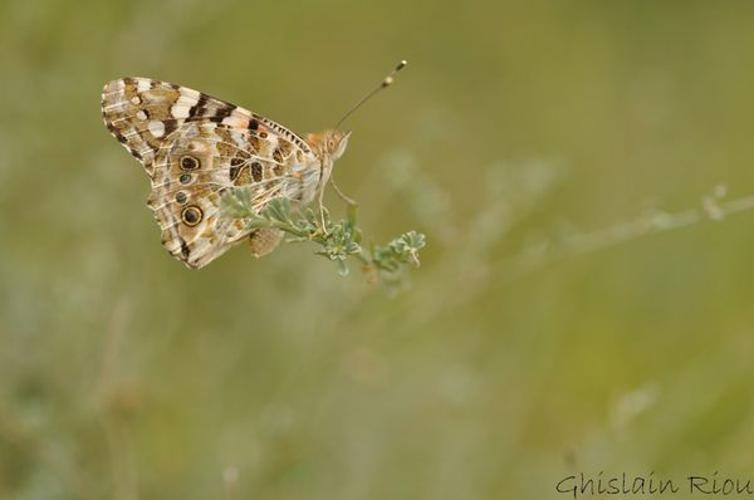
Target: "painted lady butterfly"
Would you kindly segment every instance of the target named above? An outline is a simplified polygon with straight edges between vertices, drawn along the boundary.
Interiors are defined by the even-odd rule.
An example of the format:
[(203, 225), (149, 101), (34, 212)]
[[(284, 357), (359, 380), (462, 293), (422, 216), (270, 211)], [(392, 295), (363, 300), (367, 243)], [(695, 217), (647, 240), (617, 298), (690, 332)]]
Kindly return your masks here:
[[(248, 229), (247, 221), (222, 216), (220, 199), (228, 189), (245, 186), (249, 189), (252, 207), (259, 212), (270, 200), (280, 197), (288, 198), (294, 207), (302, 207), (318, 196), (320, 204), (335, 161), (342, 156), (347, 146), (350, 133), (334, 129), (301, 137), (276, 122), (245, 109), (185, 87), (153, 79), (128, 77), (107, 82), (102, 93), (102, 113), (106, 127), (144, 167), (151, 181), (151, 193), (147, 201), (162, 231), (162, 243), (171, 254), (192, 268), (201, 268), (241, 241), (249, 239), (253, 255), (258, 257), (273, 251), (283, 237), (278, 229)], [(403, 61), (379, 86), (346, 114), (345, 118), (378, 90), (392, 84), (392, 75), (406, 65)]]

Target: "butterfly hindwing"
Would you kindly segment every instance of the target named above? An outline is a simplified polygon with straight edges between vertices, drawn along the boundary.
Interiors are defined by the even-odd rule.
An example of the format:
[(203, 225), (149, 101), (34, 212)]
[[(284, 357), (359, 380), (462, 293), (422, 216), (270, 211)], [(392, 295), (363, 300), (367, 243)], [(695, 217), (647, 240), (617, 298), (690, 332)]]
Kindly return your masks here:
[(312, 200), (320, 174), (319, 161), (304, 140), (281, 125), (244, 109), (191, 89), (160, 81), (142, 78), (126, 78), (109, 82), (103, 91), (102, 110), (105, 123), (110, 131), (144, 166), (153, 186), (148, 201), (162, 230), (162, 242), (170, 253), (191, 267), (202, 267), (250, 234), (245, 220), (224, 217), (220, 210), (220, 201), (226, 190), (233, 187), (247, 186), (255, 210), (261, 210), (272, 198), (286, 197), (297, 203), (305, 204)]

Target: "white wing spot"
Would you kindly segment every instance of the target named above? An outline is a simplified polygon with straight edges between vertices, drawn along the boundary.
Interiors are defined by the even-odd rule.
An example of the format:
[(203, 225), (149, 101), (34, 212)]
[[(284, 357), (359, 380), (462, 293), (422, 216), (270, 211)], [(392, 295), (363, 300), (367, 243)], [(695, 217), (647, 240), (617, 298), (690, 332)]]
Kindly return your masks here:
[(136, 117), (140, 120), (142, 120), (142, 121), (147, 119), (147, 114), (142, 110), (141, 110), (136, 113)]
[(171, 107), (171, 113), (174, 118), (179, 119), (187, 118), (189, 115), (190, 106), (177, 104)]
[(139, 93), (149, 90), (150, 86), (150, 80), (141, 78), (143, 79), (138, 79), (137, 90)]
[(141, 104), (141, 100), (140, 97), (136, 96), (135, 96), (130, 100), (132, 104), (137, 105)]
[(182, 87), (180, 90), (180, 94), (183, 96), (187, 97), (197, 102), (200, 96), (199, 92), (195, 90)]
[(249, 119), (245, 117), (239, 113), (234, 113), (229, 116), (223, 119), (223, 124), (235, 128), (246, 128), (249, 123)]
[(193, 106), (198, 103), (198, 97), (194, 95), (190, 94), (181, 94), (176, 101), (175, 105), (187, 106), (189, 107)]
[(148, 128), (149, 132), (155, 137), (158, 138), (163, 136), (165, 132), (165, 127), (164, 123), (160, 121), (155, 120), (148, 123)]

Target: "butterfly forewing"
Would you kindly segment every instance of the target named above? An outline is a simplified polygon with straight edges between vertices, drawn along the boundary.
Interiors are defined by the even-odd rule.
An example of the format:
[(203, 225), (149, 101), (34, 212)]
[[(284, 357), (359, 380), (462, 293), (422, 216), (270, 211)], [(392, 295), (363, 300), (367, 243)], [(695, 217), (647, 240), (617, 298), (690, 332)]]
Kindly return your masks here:
[(259, 211), (271, 200), (278, 197), (286, 197), (296, 204), (306, 204), (313, 198), (320, 177), (320, 161), (305, 141), (285, 127), (245, 109), (185, 87), (146, 78), (124, 78), (106, 83), (102, 98), (102, 111), (106, 127), (144, 167), (151, 180), (152, 188), (148, 201), (162, 230), (162, 242), (169, 252), (191, 267), (202, 267), (251, 234), (244, 220), (224, 217), (220, 209), (220, 201), (226, 190), (233, 187), (248, 186), (252, 205)]

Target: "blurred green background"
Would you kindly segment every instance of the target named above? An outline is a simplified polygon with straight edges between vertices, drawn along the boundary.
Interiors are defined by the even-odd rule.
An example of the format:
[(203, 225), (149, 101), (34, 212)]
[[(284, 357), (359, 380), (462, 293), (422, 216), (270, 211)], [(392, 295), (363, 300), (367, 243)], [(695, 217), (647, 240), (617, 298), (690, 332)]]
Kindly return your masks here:
[[(305, 1), (301, 2), (183, 1), (96, 2), (1, 0), (0, 13), (0, 499), (432, 499), (567, 498), (555, 492), (555, 482), (574, 472), (648, 474), (679, 479), (692, 474), (754, 475), (754, 362), (753, 219), (749, 212), (619, 243), (621, 224), (663, 211), (697, 210), (715, 187), (730, 199), (754, 194), (753, 92), (754, 4), (743, 2), (657, 1), (407, 2)], [(368, 285), (358, 272), (344, 279), (308, 245), (285, 245), (258, 262), (241, 246), (201, 271), (189, 271), (165, 252), (145, 201), (149, 186), (144, 172), (102, 126), (99, 105), (103, 82), (126, 75), (156, 77), (196, 88), (265, 114), (301, 133), (325, 129), (403, 57), (410, 63), (393, 88), (353, 116), (350, 149), (335, 167), (338, 184), (361, 202), (361, 226), (377, 242), (414, 228), (427, 234), (429, 243), (405, 290), (394, 296)], [(600, 229), (605, 249), (594, 250), (576, 237)], [(341, 208), (329, 193), (328, 206)]]

